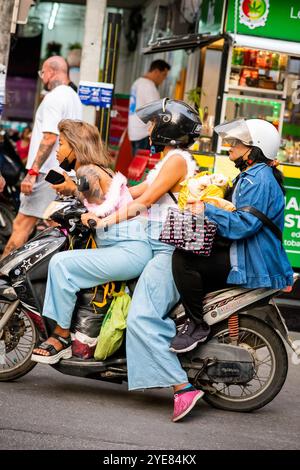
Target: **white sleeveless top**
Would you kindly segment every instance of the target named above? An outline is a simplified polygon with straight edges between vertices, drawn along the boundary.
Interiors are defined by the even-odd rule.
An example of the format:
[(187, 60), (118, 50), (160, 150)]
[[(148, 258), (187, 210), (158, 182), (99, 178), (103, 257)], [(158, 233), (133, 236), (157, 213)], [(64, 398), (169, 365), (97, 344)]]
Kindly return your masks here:
[[(176, 149), (169, 151), (162, 160), (161, 160), (155, 165), (154, 169), (149, 172), (147, 176), (146, 181), (150, 186), (157, 177), (161, 169), (166, 162), (174, 155), (181, 155), (186, 162), (187, 166), (187, 172), (185, 178), (193, 176), (196, 170), (196, 163), (189, 152), (187, 151), (176, 148)], [(166, 193), (154, 204), (151, 207), (148, 212), (148, 218), (149, 222), (159, 222), (163, 223), (167, 216), (168, 208), (172, 206), (177, 206), (170, 195)], [(177, 193), (173, 193), (177, 200), (178, 195), (178, 191)]]

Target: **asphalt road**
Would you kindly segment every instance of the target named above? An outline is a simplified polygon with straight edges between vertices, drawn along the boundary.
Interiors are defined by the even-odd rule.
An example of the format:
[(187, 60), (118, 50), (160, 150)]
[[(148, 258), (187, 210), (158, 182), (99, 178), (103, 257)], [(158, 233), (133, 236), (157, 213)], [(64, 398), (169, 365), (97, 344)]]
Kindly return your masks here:
[[(291, 364), (285, 386), (272, 403), (257, 412), (245, 414), (226, 412), (214, 409), (204, 402), (200, 403), (191, 416), (184, 421), (176, 424), (171, 422), (172, 408), (171, 392), (167, 390), (156, 390), (141, 392), (128, 392), (126, 386), (82, 379), (63, 375), (48, 366), (39, 365), (28, 375), (12, 383), (0, 383), (0, 449), (20, 450), (31, 449), (53, 449), (136, 450), (140, 449), (153, 450), (195, 449), (199, 450), (234, 449), (300, 449), (300, 365)], [(292, 335), (300, 340), (300, 333)]]

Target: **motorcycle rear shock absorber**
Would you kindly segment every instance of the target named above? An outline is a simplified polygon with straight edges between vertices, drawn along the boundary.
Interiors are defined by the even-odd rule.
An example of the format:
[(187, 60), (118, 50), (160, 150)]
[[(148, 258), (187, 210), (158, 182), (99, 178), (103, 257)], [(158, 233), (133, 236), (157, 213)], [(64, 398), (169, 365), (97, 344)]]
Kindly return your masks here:
[(229, 317), (228, 322), (229, 335), (231, 343), (235, 345), (237, 345), (239, 336), (239, 318), (237, 314), (234, 314)]

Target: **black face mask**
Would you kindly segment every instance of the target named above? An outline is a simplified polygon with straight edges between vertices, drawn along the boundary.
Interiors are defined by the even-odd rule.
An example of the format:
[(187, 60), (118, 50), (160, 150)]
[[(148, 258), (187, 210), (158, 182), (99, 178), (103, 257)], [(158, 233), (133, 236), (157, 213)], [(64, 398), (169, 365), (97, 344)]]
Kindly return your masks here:
[(68, 172), (75, 169), (76, 159), (73, 159), (70, 163), (69, 161), (67, 157), (58, 165), (64, 170)]
[(246, 170), (246, 169), (249, 165), (248, 158), (247, 160), (243, 160), (243, 157), (247, 154), (248, 150), (244, 153), (244, 154), (234, 161), (234, 164), (237, 169), (241, 172)]
[(247, 167), (248, 166), (247, 161), (243, 160), (243, 156), (240, 157), (236, 160), (234, 162), (235, 167), (241, 172), (245, 170)]

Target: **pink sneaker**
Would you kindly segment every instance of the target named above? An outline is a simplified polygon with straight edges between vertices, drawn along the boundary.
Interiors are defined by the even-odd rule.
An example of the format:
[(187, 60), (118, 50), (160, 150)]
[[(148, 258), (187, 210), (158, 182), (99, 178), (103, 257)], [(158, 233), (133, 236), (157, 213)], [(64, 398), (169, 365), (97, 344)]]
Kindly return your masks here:
[(173, 422), (178, 421), (188, 414), (192, 409), (198, 400), (203, 397), (204, 393), (202, 390), (194, 390), (190, 391), (174, 394), (174, 405)]

